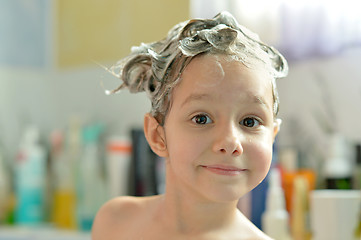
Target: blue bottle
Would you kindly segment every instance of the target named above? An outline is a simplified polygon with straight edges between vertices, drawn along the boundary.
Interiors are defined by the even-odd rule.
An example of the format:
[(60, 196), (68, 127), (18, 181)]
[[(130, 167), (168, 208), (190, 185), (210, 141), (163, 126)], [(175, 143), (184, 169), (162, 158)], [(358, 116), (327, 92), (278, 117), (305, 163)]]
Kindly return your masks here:
[(46, 173), (46, 152), (44, 147), (39, 144), (39, 133), (38, 129), (32, 126), (27, 128), (23, 137), (16, 160), (15, 175), (15, 185), (16, 201), (17, 201), (15, 213), (15, 223), (22, 225), (34, 225), (42, 223), (44, 220), (45, 187)]

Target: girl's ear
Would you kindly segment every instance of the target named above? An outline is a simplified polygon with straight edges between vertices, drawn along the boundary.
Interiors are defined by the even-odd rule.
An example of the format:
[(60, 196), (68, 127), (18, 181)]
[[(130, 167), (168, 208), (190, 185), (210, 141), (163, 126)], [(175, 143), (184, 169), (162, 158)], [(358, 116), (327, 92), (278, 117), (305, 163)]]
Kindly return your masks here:
[(273, 139), (274, 141), (276, 137), (280, 129), (280, 128), (282, 121), (282, 120), (278, 118), (276, 120), (275, 118), (274, 124), (274, 128)]
[(144, 131), (146, 139), (154, 153), (161, 157), (168, 157), (168, 153), (166, 144), (165, 139), (165, 134), (164, 129), (151, 114), (147, 113), (144, 117)]

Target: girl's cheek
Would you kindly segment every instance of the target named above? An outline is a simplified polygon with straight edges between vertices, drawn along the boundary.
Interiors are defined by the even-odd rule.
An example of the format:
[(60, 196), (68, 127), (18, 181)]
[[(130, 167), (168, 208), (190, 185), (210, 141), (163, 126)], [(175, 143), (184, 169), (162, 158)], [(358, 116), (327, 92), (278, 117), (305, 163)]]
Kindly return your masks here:
[(191, 135), (184, 131), (176, 131), (178, 132), (173, 132), (172, 137), (168, 139), (168, 147), (169, 153), (171, 157), (181, 158), (189, 160), (189, 159), (193, 159), (197, 153), (201, 148), (202, 150), (202, 145), (204, 145), (204, 138), (198, 135)]
[(272, 160), (272, 144), (267, 142), (260, 142), (254, 145), (253, 144), (252, 159), (254, 159), (250, 161), (250, 164), (255, 165), (253, 166), (262, 171), (268, 171), (269, 168)]

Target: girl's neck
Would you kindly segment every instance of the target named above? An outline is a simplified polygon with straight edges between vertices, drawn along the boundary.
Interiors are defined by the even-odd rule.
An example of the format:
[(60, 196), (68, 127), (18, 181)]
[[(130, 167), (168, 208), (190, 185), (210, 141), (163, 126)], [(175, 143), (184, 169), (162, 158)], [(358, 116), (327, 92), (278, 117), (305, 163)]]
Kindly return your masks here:
[[(239, 218), (239, 214), (241, 214), (237, 208), (237, 201), (229, 202), (213, 202), (204, 198), (196, 193), (184, 189), (182, 190), (176, 187), (168, 182), (166, 193), (162, 196), (158, 210), (160, 217), (164, 219), (165, 223), (175, 230), (185, 234), (190, 233), (201, 233), (215, 231), (218, 229), (225, 229), (234, 226)], [(170, 185), (173, 187), (168, 187)]]

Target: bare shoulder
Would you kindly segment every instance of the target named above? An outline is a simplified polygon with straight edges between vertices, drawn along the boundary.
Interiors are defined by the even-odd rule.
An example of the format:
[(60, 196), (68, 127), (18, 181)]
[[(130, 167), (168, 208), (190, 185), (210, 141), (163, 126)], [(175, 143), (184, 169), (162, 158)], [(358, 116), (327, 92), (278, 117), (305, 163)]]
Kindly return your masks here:
[(258, 228), (246, 217), (241, 213), (239, 211), (239, 219), (241, 223), (240, 225), (242, 229), (243, 234), (242, 235), (242, 239), (247, 240), (274, 240), (268, 236)]
[(121, 197), (115, 198), (107, 202), (101, 207), (96, 216), (93, 224), (92, 231), (92, 240), (104, 239), (108, 239), (119, 238), (119, 233), (126, 233), (130, 226), (132, 228), (132, 223), (136, 222), (138, 217), (143, 215), (143, 212), (146, 207), (147, 202), (147, 198), (137, 197), (131, 197), (127, 196), (125, 197)]
[[(112, 221), (118, 219), (116, 220), (121, 220), (122, 216), (127, 215), (129, 215), (126, 213), (132, 213), (130, 212), (136, 211), (139, 206), (139, 199), (138, 199), (134, 197), (130, 197), (126, 196), (127, 197), (118, 197), (110, 200), (103, 205), (98, 212), (95, 220), (101, 219), (99, 220), (111, 219)], [(118, 213), (123, 213), (121, 214)]]

